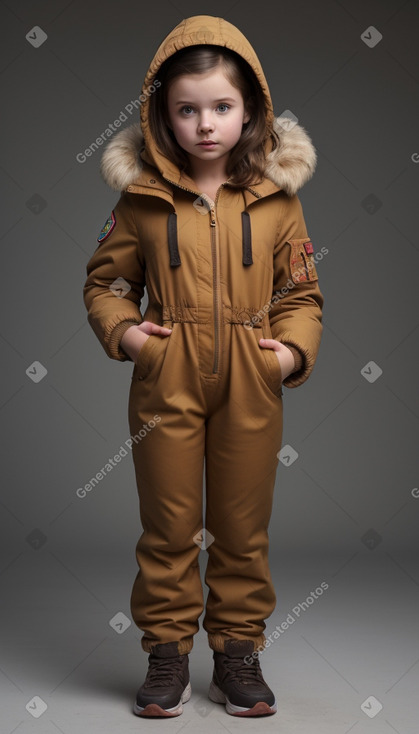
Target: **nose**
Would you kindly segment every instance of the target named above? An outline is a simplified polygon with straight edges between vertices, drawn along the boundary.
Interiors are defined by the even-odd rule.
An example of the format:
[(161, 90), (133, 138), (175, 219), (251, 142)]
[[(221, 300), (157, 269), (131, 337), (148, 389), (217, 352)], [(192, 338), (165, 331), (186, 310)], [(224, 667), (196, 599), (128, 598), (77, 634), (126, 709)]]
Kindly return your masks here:
[(211, 119), (210, 113), (206, 113), (201, 115), (199, 125), (199, 129), (202, 131), (214, 130), (214, 125)]

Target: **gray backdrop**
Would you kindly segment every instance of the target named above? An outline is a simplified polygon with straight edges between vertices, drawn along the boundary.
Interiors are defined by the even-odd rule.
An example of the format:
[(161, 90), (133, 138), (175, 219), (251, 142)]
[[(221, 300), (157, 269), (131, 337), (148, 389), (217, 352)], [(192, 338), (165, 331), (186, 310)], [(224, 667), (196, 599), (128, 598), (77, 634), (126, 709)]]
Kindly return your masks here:
[[(110, 731), (138, 729), (146, 724), (130, 715), (131, 698), (147, 667), (138, 629), (130, 622), (129, 597), (137, 567), (133, 551), (141, 530), (133, 465), (130, 453), (84, 498), (76, 494), (119, 450), (129, 436), (127, 406), (132, 363), (109, 360), (88, 324), (82, 297), (86, 263), (96, 247), (96, 237), (118, 198), (99, 178), (101, 148), (81, 163), (76, 159), (124, 110), (128, 126), (140, 118), (134, 104), (150, 61), (163, 38), (183, 18), (199, 14), (222, 16), (239, 27), (255, 48), (267, 77), (277, 117), (289, 109), (310, 134), (319, 156), (315, 177), (299, 192), (307, 225), (316, 252), (324, 245), (329, 251), (317, 267), (324, 298), (324, 331), (319, 357), (310, 379), (298, 389), (284, 389), (284, 444), (299, 454), (294, 462), (279, 462), (271, 530), (271, 561), (279, 605), (267, 625), (266, 634), (324, 581), (328, 591), (299, 616), (299, 629), (290, 630), (263, 658), (266, 671), (278, 674), (284, 731), (323, 732), (413, 732), (419, 653), (415, 621), (418, 609), (418, 419), (418, 195), (419, 157), (418, 120), (418, 5), (400, 0), (200, 3), (162, 0), (154, 3), (9, 0), (0, 4), (2, 35), (0, 75), (3, 131), (0, 174), (3, 207), (0, 228), (2, 267), (0, 348), (2, 363), (0, 406), (2, 429), (1, 563), (0, 579), (3, 650), (0, 679), (6, 697), (4, 731), (102, 731), (108, 730), (100, 717), (107, 705), (106, 721)], [(201, 630), (203, 670), (201, 698), (188, 706), (203, 730), (236, 730), (237, 722), (205, 698), (211, 657)], [(371, 717), (368, 696), (374, 694), (384, 709)], [(277, 716), (262, 723), (265, 727), (278, 728)]]

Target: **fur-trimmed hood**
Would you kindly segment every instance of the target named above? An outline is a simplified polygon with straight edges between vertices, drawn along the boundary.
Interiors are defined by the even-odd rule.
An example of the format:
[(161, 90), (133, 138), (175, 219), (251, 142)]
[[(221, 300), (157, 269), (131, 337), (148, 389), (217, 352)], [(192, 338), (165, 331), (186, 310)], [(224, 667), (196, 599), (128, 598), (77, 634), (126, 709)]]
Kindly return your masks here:
[[(289, 118), (281, 117), (274, 120), (273, 126), (280, 138), (280, 147), (271, 152), (267, 157), (267, 166), (265, 170), (265, 176), (292, 197), (312, 176), (314, 172), (317, 158), (314, 146), (305, 130), (301, 125), (293, 123)], [(144, 166), (140, 153), (145, 144), (140, 123), (136, 123), (117, 133), (107, 146), (102, 157), (101, 166), (101, 174), (106, 183), (113, 189), (119, 191), (124, 190), (139, 179)]]
[(155, 166), (165, 178), (178, 182), (182, 181), (182, 176), (177, 166), (160, 152), (156, 145), (148, 124), (149, 90), (158, 75), (158, 71), (162, 63), (177, 51), (188, 46), (208, 43), (227, 47), (239, 54), (251, 65), (260, 84), (265, 100), (267, 111), (266, 115), (267, 125), (273, 127), (280, 139), (280, 146), (266, 154), (265, 178), (292, 197), (313, 176), (317, 160), (316, 151), (306, 130), (298, 123), (284, 116), (274, 117), (270, 92), (258, 57), (246, 37), (232, 24), (222, 18), (205, 15), (199, 15), (182, 20), (161, 43), (151, 62), (142, 87), (143, 102), (140, 109), (140, 122), (129, 126), (116, 134), (106, 147), (101, 159), (101, 173), (105, 181), (111, 188), (120, 191), (139, 181), (146, 163)]

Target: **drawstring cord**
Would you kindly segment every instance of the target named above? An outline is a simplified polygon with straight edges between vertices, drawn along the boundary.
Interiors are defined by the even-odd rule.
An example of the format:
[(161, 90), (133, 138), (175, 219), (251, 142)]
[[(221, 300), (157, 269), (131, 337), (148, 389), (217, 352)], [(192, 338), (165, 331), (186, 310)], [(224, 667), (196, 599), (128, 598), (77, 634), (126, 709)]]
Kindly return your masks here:
[(168, 218), (168, 241), (170, 257), (170, 267), (176, 267), (181, 265), (181, 261), (178, 248), (177, 227), (177, 216), (176, 212), (170, 212)]
[[(178, 247), (177, 226), (177, 212), (171, 212), (168, 216), (168, 243), (170, 258), (170, 267), (176, 267), (181, 265), (181, 260)], [(253, 264), (252, 253), (252, 246), (251, 231), (250, 216), (248, 212), (245, 211), (241, 213), (242, 233), (242, 265), (247, 266)]]
[(248, 212), (244, 211), (241, 213), (242, 225), (242, 261), (243, 265), (250, 265), (253, 263), (252, 254), (251, 230), (250, 221), (250, 216)]

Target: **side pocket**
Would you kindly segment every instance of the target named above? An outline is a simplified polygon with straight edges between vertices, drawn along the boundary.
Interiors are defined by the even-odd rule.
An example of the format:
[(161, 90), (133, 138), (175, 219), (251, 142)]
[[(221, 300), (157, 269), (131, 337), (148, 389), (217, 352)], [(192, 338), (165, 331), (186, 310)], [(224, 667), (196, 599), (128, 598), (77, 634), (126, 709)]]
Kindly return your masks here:
[[(171, 335), (165, 336), (161, 336), (157, 334), (151, 334), (144, 343), (135, 361), (132, 376), (132, 380), (144, 380), (150, 376), (155, 371), (156, 365), (160, 364), (170, 339)], [(169, 325), (169, 322), (164, 322), (165, 326)]]
[(291, 277), (294, 283), (298, 284), (301, 282), (305, 282), (318, 280), (318, 276), (315, 265), (313, 244), (308, 236), (304, 238), (294, 238), (287, 241), (290, 246), (290, 267)]
[(254, 333), (258, 350), (262, 355), (262, 362), (265, 366), (263, 378), (265, 382), (273, 394), (278, 398), (282, 398), (283, 393), (282, 386), (282, 371), (277, 357), (273, 349), (268, 348), (264, 348), (259, 345), (259, 338), (273, 339), (269, 326), (266, 324), (260, 328), (256, 328), (252, 329)]
[(273, 387), (273, 391), (276, 396), (280, 397), (283, 395), (282, 384), (282, 372), (280, 364), (275, 352), (273, 349), (264, 348), (263, 351), (265, 355), (268, 362), (268, 367), (271, 372), (271, 376)]
[(147, 375), (149, 371), (150, 357), (153, 351), (155, 346), (156, 335), (153, 334), (148, 336), (141, 349), (138, 355), (134, 364), (133, 377), (135, 379), (144, 379)]

